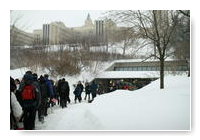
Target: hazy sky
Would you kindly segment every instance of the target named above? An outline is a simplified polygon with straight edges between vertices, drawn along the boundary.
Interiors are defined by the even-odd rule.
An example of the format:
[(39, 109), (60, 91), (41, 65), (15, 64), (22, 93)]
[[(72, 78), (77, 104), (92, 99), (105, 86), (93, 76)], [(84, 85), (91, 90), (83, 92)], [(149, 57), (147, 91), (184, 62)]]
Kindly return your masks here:
[(16, 25), (17, 26), (20, 28), (29, 32), (31, 32), (35, 29), (42, 29), (42, 24), (54, 22), (52, 21), (62, 21), (67, 27), (71, 27), (82, 26), (89, 12), (91, 18), (93, 21), (102, 17), (104, 12), (106, 11), (94, 10), (63, 10), (65, 11), (59, 10), (51, 10), (53, 11), (45, 10), (22, 10), (19, 11), (15, 10), (11, 12), (11, 16), (10, 17), (12, 22), (13, 19), (17, 19), (15, 18), (20, 17)]

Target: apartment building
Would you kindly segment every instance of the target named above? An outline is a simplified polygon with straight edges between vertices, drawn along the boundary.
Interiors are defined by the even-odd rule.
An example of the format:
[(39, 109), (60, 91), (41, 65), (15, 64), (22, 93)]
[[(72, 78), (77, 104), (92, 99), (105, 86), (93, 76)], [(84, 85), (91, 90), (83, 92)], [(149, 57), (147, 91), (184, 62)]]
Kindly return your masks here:
[(42, 29), (37, 29), (33, 31), (34, 41), (33, 45), (34, 44), (35, 45), (39, 45), (43, 44), (43, 33)]
[(55, 21), (57, 22), (53, 22), (49, 24), (43, 24), (43, 30), (42, 34), (43, 38), (43, 44), (47, 45), (51, 45), (62, 44), (66, 43), (66, 40), (69, 35), (69, 33), (70, 29), (66, 27), (64, 23), (59, 21), (60, 22)]
[(26, 31), (21, 30), (14, 26), (11, 26), (10, 29), (10, 46), (21, 46), (28, 45), (32, 45), (34, 40), (34, 37), (32, 33), (24, 32)]

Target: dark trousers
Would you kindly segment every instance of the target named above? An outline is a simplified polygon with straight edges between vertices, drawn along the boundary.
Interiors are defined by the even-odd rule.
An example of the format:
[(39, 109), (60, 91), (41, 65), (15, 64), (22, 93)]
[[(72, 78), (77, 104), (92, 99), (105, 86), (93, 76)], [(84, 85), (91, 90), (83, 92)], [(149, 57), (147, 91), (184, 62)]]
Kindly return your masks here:
[(41, 104), (38, 110), (38, 116), (39, 120), (45, 119), (44, 118), (45, 115), (46, 117), (46, 112), (47, 102), (47, 98), (43, 98), (41, 101)]
[(70, 103), (71, 101), (69, 97), (69, 95), (67, 95), (67, 102)]
[(34, 107), (27, 107), (23, 109), (24, 113), (24, 120), (23, 121), (24, 125), (24, 129), (27, 130), (34, 130), (35, 128), (35, 122), (36, 112), (36, 108)]
[(96, 96), (96, 92), (93, 92), (92, 95), (92, 99), (93, 101)]
[(75, 95), (75, 103), (76, 103), (77, 98), (79, 101), (80, 103), (82, 99), (81, 95), (77, 95), (79, 96)]
[(62, 106), (62, 108), (67, 107), (67, 96), (66, 95), (62, 95), (61, 93), (60, 98), (60, 106)]
[(90, 99), (90, 94), (85, 94), (85, 99), (84, 97), (85, 101), (88, 95), (88, 102)]

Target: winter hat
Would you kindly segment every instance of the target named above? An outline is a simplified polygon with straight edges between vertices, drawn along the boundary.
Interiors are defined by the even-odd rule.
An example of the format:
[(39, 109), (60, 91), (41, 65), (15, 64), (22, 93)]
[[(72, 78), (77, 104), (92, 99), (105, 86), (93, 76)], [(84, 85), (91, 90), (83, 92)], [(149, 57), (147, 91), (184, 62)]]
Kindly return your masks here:
[(45, 81), (44, 77), (41, 75), (39, 79), (40, 83), (44, 83)]
[(26, 74), (32, 74), (32, 71), (26, 71), (25, 75)]
[(62, 82), (65, 82), (65, 78), (62, 78)]
[(50, 76), (47, 74), (45, 74), (44, 77), (47, 78)]
[(15, 82), (20, 83), (20, 80), (19, 79), (15, 79)]
[(29, 80), (33, 80), (33, 75), (31, 74), (25, 74), (23, 78), (25, 81)]
[(33, 79), (36, 80), (38, 79), (38, 75), (35, 73), (31, 74), (33, 75)]

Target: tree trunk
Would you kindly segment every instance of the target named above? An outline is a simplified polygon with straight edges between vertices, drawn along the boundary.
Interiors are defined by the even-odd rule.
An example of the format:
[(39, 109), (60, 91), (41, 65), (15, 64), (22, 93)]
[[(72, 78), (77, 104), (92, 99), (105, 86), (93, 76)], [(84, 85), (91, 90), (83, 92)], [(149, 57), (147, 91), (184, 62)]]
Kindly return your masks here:
[(161, 58), (160, 61), (160, 89), (164, 89), (164, 58)]
[(107, 41), (106, 46), (106, 52), (108, 52), (109, 45)]
[(188, 77), (190, 77), (190, 61), (187, 61), (188, 65)]
[(124, 44), (123, 51), (123, 56), (125, 56), (125, 48), (126, 48)]
[(190, 67), (188, 70), (188, 77), (190, 77)]

